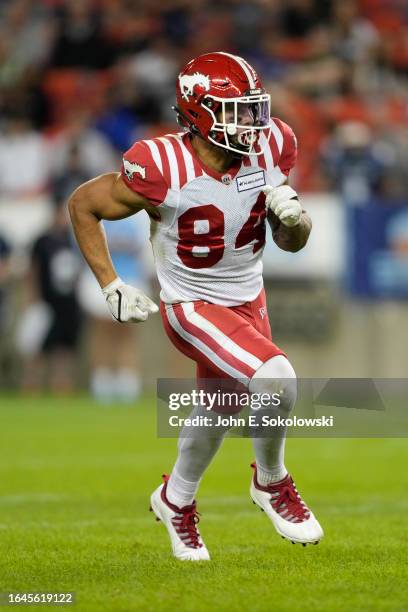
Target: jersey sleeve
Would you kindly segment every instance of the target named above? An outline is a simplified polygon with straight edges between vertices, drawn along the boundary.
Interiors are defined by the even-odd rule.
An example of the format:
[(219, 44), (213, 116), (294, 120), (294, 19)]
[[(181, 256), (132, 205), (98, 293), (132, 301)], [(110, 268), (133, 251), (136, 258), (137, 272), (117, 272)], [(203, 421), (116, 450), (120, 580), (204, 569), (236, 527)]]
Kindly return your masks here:
[(283, 135), (283, 142), (281, 152), (278, 163), (279, 168), (281, 169), (282, 173), (288, 176), (291, 170), (295, 165), (297, 157), (297, 139), (291, 127), (281, 120), (275, 119), (275, 121)]
[(168, 186), (162, 174), (154, 161), (150, 148), (144, 141), (138, 141), (123, 155), (121, 175), (126, 185), (133, 191), (148, 199), (152, 204), (158, 206), (165, 200), (168, 190)]

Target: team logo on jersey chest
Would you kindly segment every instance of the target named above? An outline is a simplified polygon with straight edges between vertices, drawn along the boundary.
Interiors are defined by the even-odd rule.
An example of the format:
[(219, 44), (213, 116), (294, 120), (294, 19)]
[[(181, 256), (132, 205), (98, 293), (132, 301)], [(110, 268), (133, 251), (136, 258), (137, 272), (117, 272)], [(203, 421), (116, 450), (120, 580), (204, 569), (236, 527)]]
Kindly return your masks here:
[(195, 86), (199, 85), (207, 91), (210, 89), (210, 80), (208, 74), (207, 76), (197, 72), (193, 73), (195, 74), (189, 75), (185, 75), (179, 76), (179, 84), (181, 92), (182, 97), (187, 101), (188, 101), (189, 96), (193, 95)]
[(265, 178), (265, 174), (263, 170), (256, 172), (239, 177), (236, 178), (237, 184), (237, 188), (238, 192), (240, 192), (256, 188), (262, 186), (266, 185)]
[(136, 163), (132, 163), (125, 159), (123, 159), (124, 170), (127, 178), (131, 181), (132, 180), (135, 173), (140, 175), (142, 179), (146, 179), (146, 168)]

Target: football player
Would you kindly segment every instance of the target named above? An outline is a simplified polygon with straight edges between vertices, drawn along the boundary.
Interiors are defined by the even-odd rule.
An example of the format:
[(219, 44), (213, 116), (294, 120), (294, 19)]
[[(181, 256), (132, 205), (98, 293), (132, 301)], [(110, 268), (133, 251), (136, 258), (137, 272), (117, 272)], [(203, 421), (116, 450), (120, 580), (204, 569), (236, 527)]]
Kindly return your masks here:
[[(296, 139), (290, 127), (279, 119), (270, 117), (270, 95), (266, 93), (256, 72), (243, 58), (223, 52), (203, 54), (188, 63), (178, 76), (176, 115), (184, 131), (137, 142), (124, 154), (122, 172), (103, 175), (80, 186), (70, 198), (69, 206), (73, 225), (80, 248), (99, 283), (112, 316), (121, 323), (144, 321), (159, 310), (156, 304), (137, 288), (125, 284), (117, 275), (111, 261), (101, 221), (120, 219), (145, 209), (151, 218), (151, 238), (161, 290), (161, 314), (168, 337), (180, 351), (196, 362), (198, 380), (220, 378), (240, 381), (251, 392), (273, 393), (279, 388), (281, 413), (289, 415), (296, 398), (296, 377), (292, 366), (284, 353), (272, 340), (267, 314), (262, 274), (262, 256), (265, 240), (265, 220), (269, 220), (274, 241), (283, 250), (296, 252), (306, 245), (312, 224), (294, 189), (286, 183), (296, 159)], [(200, 480), (223, 439), (225, 429), (217, 436), (180, 435), (178, 454), (172, 473), (151, 495), (151, 509), (167, 528), (175, 557), (184, 560), (209, 560), (209, 554), (197, 527), (198, 519), (195, 498)], [(280, 535), (296, 543), (317, 543), (323, 536), (322, 528), (299, 494), (284, 464), (285, 435), (253, 438), (256, 461), (250, 487), (251, 499), (265, 512)]]

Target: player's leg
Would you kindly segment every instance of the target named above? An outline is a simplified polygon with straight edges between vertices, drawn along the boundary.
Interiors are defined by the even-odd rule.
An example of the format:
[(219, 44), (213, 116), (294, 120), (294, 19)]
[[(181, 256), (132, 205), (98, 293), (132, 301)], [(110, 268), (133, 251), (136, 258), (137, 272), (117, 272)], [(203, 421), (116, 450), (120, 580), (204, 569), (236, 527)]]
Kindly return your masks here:
[[(298, 493), (291, 477), (287, 473), (284, 463), (284, 457), (286, 430), (281, 428), (263, 430), (261, 426), (256, 429), (257, 437), (253, 440), (256, 462), (253, 466), (255, 472), (251, 484), (251, 497), (268, 515), (279, 533), (292, 541), (305, 543), (318, 541), (323, 536), (323, 531), (311, 512), (305, 505)], [(265, 359), (248, 384), (249, 390), (255, 393), (280, 394), (280, 405), (269, 409), (277, 416), (287, 417), (293, 408), (296, 400), (297, 389), (296, 376), (292, 366), (284, 354), (273, 344), (267, 312), (265, 294), (263, 290), (253, 302), (234, 308), (238, 312), (250, 322), (258, 332), (268, 339), (275, 348), (275, 353), (269, 359)], [(258, 410), (257, 414), (260, 421), (263, 415)]]
[[(174, 504), (180, 507), (191, 504), (194, 499), (204, 472), (221, 445), (227, 429), (215, 428), (210, 437), (200, 428), (183, 426), (178, 442), (178, 456), (167, 484), (167, 498)], [(214, 378), (214, 371), (202, 365), (197, 365), (197, 380), (202, 380)], [(197, 406), (190, 415), (190, 419), (199, 416), (208, 417), (208, 410), (202, 406)]]
[[(164, 483), (158, 487), (151, 497), (151, 508), (155, 513), (157, 518), (163, 521), (169, 533), (174, 555), (181, 560), (209, 560), (209, 554), (197, 527), (198, 519), (195, 497), (203, 474), (219, 448), (227, 430), (218, 428), (213, 430), (210, 437), (207, 431), (203, 431), (198, 428), (183, 426), (178, 442), (178, 455), (170, 476), (164, 476)], [(214, 377), (214, 372), (200, 364), (197, 368), (197, 379)], [(191, 412), (190, 417), (201, 416), (209, 416), (206, 407), (198, 406)]]
[[(269, 393), (279, 391), (277, 381), (284, 378), (288, 388), (285, 397), (281, 398), (281, 410), (283, 415), (287, 415), (293, 407), (295, 400), (296, 384), (290, 384), (291, 379), (295, 381), (296, 377), (294, 370), (284, 354), (273, 344), (267, 309), (265, 290), (262, 290), (256, 299), (252, 302), (234, 307), (234, 311), (238, 313), (243, 317), (263, 336), (275, 347), (272, 356), (273, 369), (264, 365), (270, 361), (264, 359), (262, 364), (257, 370), (249, 384), (249, 391), (258, 392), (260, 386), (262, 392)], [(283, 478), (287, 473), (284, 464), (285, 438), (285, 432), (281, 430), (276, 432), (273, 438), (264, 434), (258, 422), (257, 431), (261, 434), (253, 440), (259, 480), (265, 485)], [(269, 428), (268, 433), (273, 433)], [(271, 384), (268, 385), (268, 377)], [(262, 381), (258, 382), (261, 377)]]
[[(275, 353), (275, 349), (271, 349), (271, 343), (259, 334), (247, 320), (230, 309), (215, 305), (200, 302), (162, 306), (162, 312), (165, 329), (171, 340), (180, 351), (198, 363), (198, 379), (224, 378), (244, 380), (247, 384), (259, 366), (270, 356)], [(212, 429), (210, 433), (185, 428), (181, 433), (178, 449), (178, 456), (170, 478), (153, 493), (151, 500), (152, 507), (157, 517), (164, 521), (169, 533), (175, 556), (181, 559), (197, 560), (210, 558), (196, 528), (195, 519), (196, 506), (194, 500), (201, 478), (222, 442), (226, 429)], [(196, 413), (208, 414), (204, 407), (198, 407)], [(258, 355), (254, 355), (253, 350), (257, 346)]]
[(285, 355), (277, 355), (264, 363), (256, 372), (250, 382), (248, 388), (251, 393), (274, 394), (279, 394), (279, 406), (272, 407), (266, 410), (257, 411), (257, 437), (253, 439), (253, 444), (255, 453), (257, 469), (257, 475), (259, 483), (265, 486), (282, 479), (288, 474), (284, 464), (286, 428), (272, 429), (268, 427), (261, 427), (263, 414), (270, 412), (275, 416), (288, 417), (295, 404), (297, 391), (296, 375), (292, 366)]
[[(232, 309), (202, 302), (170, 305), (162, 309), (166, 331), (173, 342), (183, 353), (214, 372), (214, 377), (238, 379), (253, 392), (274, 393), (281, 390), (281, 411), (288, 415), (295, 401), (296, 382), (293, 370), (282, 352), (272, 341), (265, 322), (259, 323), (254, 314), (254, 303), (247, 308), (239, 306), (237, 313)], [(279, 533), (295, 541), (309, 541), (312, 536), (317, 541), (322, 535), (320, 526), (309, 511), (301, 516), (304, 511), (304, 506), (289, 476), (273, 485), (270, 481), (275, 479), (278, 472), (284, 470), (283, 463), (284, 435), (267, 440), (255, 441), (255, 449), (257, 457), (264, 469), (264, 478), (269, 479), (269, 483), (264, 486), (258, 481), (256, 473), (251, 488), (252, 498), (264, 509), (268, 508), (268, 513)], [(208, 448), (208, 459), (201, 463), (203, 472), (215, 453), (214, 448)], [(203, 473), (195, 473), (196, 482), (186, 480), (196, 489)], [(188, 461), (189, 453), (194, 454), (194, 445), (186, 448), (185, 455)], [(298, 527), (294, 526), (293, 520), (303, 523), (301, 534)], [(279, 506), (277, 513), (273, 508), (272, 501)], [(288, 514), (285, 506), (294, 512)]]
[[(253, 465), (254, 473), (251, 483), (250, 492), (253, 501), (268, 515), (279, 534), (295, 543), (317, 543), (323, 536), (323, 531), (313, 514), (303, 501), (297, 490), (292, 478), (287, 472), (284, 463), (284, 453), (286, 432), (284, 428), (280, 428), (266, 432), (260, 426), (257, 430), (257, 437), (253, 439), (256, 461)], [(281, 354), (266, 361), (256, 372), (249, 383), (249, 390), (253, 393), (279, 394), (280, 403), (278, 407), (269, 409), (276, 415), (287, 417), (293, 409), (296, 399), (296, 376), (292, 366), (286, 357)], [(263, 415), (259, 413), (258, 417), (260, 421)]]

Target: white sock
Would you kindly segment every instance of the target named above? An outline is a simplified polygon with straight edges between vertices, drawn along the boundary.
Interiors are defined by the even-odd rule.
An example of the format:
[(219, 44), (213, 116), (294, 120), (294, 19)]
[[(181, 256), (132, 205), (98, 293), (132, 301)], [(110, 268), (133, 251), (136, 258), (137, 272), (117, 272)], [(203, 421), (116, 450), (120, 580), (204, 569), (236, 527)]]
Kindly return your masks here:
[(262, 486), (266, 486), (272, 483), (278, 482), (283, 479), (287, 475), (287, 471), (283, 463), (273, 467), (270, 467), (267, 469), (257, 463), (257, 479), (258, 483)]
[(285, 448), (285, 434), (279, 431), (279, 434), (273, 437), (261, 437), (253, 439), (253, 445), (255, 453), (257, 469), (257, 479), (260, 485), (265, 486), (283, 479), (288, 474), (284, 464)]
[(169, 502), (180, 508), (191, 504), (193, 501), (199, 485), (200, 481), (196, 482), (191, 482), (186, 480), (179, 475), (175, 468), (174, 468), (167, 484), (166, 495)]

